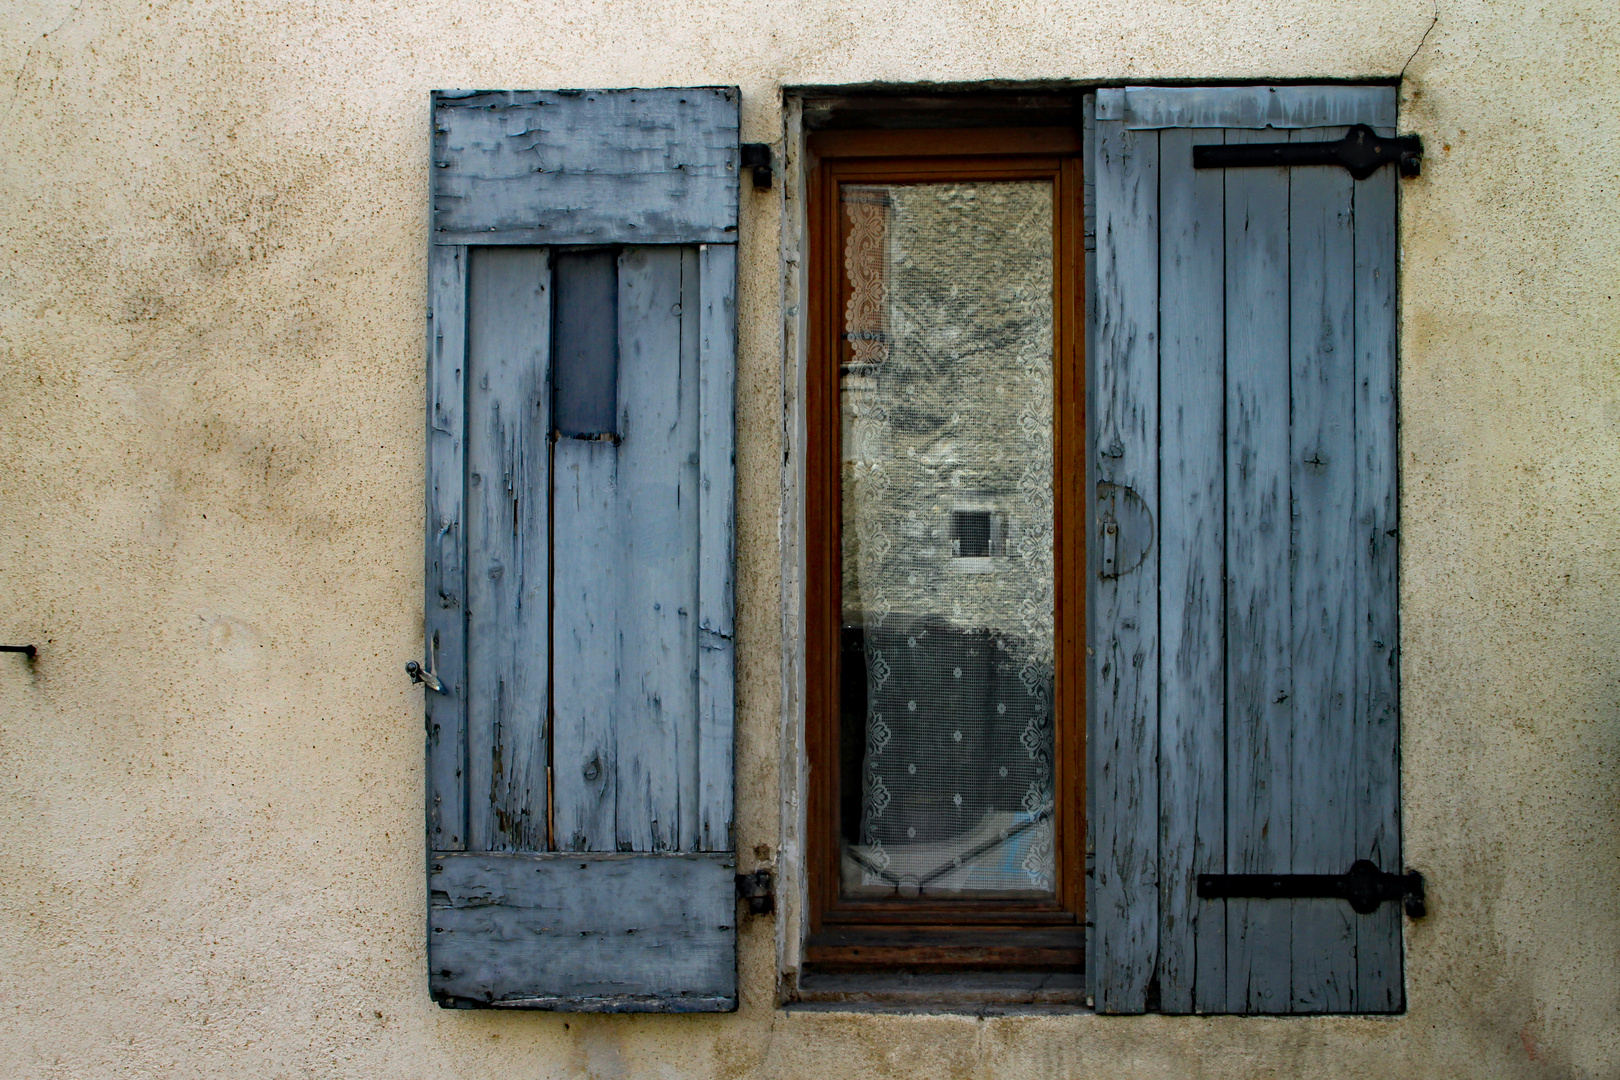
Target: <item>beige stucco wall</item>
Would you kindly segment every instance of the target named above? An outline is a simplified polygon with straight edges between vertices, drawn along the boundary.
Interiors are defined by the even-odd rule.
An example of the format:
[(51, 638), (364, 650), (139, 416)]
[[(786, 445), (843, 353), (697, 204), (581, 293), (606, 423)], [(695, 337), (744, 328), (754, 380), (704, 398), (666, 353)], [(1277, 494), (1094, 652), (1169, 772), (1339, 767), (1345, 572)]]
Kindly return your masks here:
[[(0, 885), (0, 1073), (10, 1076), (721, 1077), (1620, 1077), (1620, 98), (1620, 9), (1609, 0), (1461, 1), (1433, 0), (1102, 0), (1086, 3), (663, 0), (402, 4), (236, 0), (11, 0), (0, 20), (0, 640), (41, 644), (38, 665), (0, 655), (0, 805), (12, 832)], [(867, 81), (1391, 76), (1405, 68), (1404, 125), (1427, 140), (1424, 178), (1403, 184), (1404, 814), (1408, 859), (1430, 875), (1431, 917), (1408, 928), (1411, 1012), (1401, 1018), (1288, 1020), (826, 1015), (775, 1010), (775, 924), (753, 919), (741, 939), (743, 1009), (730, 1017), (607, 1017), (441, 1012), (424, 992), (420, 698), (399, 669), (418, 650), (427, 89), (740, 83), (746, 139), (779, 139), (781, 85)], [(743, 194), (740, 371), (738, 841), (744, 852), (782, 838), (782, 213), (781, 191)]]

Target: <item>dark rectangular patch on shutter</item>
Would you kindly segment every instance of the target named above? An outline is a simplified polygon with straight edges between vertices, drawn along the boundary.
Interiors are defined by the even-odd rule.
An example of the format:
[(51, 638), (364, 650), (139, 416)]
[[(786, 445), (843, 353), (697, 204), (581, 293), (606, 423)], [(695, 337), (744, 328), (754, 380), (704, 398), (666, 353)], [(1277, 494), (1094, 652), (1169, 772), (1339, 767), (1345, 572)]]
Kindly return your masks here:
[(617, 440), (618, 322), (618, 253), (616, 248), (558, 252), (553, 265), (554, 299), (553, 330), (554, 427), (561, 437)]

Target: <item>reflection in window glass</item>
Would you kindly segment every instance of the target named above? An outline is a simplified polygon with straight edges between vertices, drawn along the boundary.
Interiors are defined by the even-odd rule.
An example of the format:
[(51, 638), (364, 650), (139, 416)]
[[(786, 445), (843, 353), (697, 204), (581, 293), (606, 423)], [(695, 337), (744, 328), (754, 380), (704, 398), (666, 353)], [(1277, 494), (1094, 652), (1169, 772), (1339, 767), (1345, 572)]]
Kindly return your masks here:
[(986, 511), (957, 511), (953, 513), (953, 554), (958, 557), (971, 558), (988, 557), (991, 553), (991, 514)]
[(847, 283), (840, 379), (842, 434), (842, 893), (850, 897), (1045, 897), (1053, 894), (1053, 195), (1048, 181), (999, 181), (842, 186), (843, 258)]

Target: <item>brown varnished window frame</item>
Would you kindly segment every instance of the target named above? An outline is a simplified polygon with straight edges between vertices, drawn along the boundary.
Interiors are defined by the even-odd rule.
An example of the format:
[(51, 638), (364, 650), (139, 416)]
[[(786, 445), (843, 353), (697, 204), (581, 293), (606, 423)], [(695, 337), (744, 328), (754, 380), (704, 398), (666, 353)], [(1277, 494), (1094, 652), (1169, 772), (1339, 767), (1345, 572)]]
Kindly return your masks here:
[[(807, 740), (810, 766), (808, 815), (809, 927), (804, 961), (811, 968), (928, 967), (1080, 969), (1084, 926), (1085, 626), (1084, 474), (1083, 235), (1079, 132), (1071, 127), (817, 132), (808, 137), (809, 369), (807, 392)], [(1054, 746), (1056, 894), (1053, 900), (851, 900), (839, 898), (839, 663), (841, 614), (839, 365), (842, 358), (842, 314), (848, 285), (842, 268), (838, 188), (844, 182), (901, 183), (952, 180), (1049, 179), (1054, 191), (1054, 559), (1057, 650), (1054, 695)]]

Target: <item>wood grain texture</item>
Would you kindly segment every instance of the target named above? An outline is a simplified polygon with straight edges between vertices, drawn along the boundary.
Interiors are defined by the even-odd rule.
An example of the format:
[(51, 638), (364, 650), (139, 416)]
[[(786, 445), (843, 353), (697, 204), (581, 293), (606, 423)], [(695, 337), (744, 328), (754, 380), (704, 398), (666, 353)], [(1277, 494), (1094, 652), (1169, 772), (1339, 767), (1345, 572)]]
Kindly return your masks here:
[(487, 1005), (577, 1011), (725, 1012), (736, 1008), (734, 858), (726, 854), (626, 855), (438, 853), (429, 860), (429, 986), (436, 999)]
[[(552, 551), (554, 682), (552, 707), (554, 781), (553, 844), (566, 851), (616, 851), (617, 843), (618, 760), (617, 730), (621, 684), (620, 603), (626, 569), (620, 556), (624, 540), (617, 495), (620, 449), (618, 439), (569, 438), (582, 427), (572, 423), (566, 432), (553, 431)], [(596, 357), (596, 362), (581, 361), (579, 374), (612, 366), (615, 378), (597, 390), (613, 392), (610, 400), (591, 402), (592, 394), (578, 394), (586, 408), (569, 410), (589, 428), (620, 430), (620, 256), (609, 249), (564, 254), (561, 259), (569, 295), (559, 294), (551, 325), (571, 357)]]
[(980, 967), (1067, 969), (1078, 971), (1083, 963), (1084, 932), (1082, 927), (1014, 928), (967, 927), (958, 929), (910, 926), (838, 927), (810, 935), (804, 946), (807, 963), (837, 965), (847, 968), (864, 966), (915, 967), (943, 966), (955, 968)]
[[(736, 93), (728, 89), (436, 95), (435, 229), (429, 278), (427, 531), (425, 540), (427, 661), (451, 691), (428, 699), (431, 984), (442, 1004), (592, 1011), (716, 1011), (736, 1008), (731, 792), (731, 400), (735, 372)], [(559, 303), (565, 330), (578, 329), (586, 359), (562, 439), (552, 410)], [(550, 245), (589, 244), (596, 250), (563, 257), (615, 273), (600, 297), (555, 297)], [(700, 624), (725, 640), (723, 665), (698, 644)], [(554, 835), (548, 843), (547, 761), (555, 767)]]
[(550, 272), (546, 248), (476, 248), (471, 251), (467, 312), (467, 690), (469, 849), (483, 851), (533, 851), (546, 849), (549, 580), (547, 540), (550, 406), (549, 366)]
[[(729, 647), (730, 514), (705, 517), (704, 460), (711, 436), (729, 456), (729, 433), (704, 427), (704, 329), (708, 304), (703, 249), (687, 246), (625, 248), (619, 264), (619, 441), (558, 439), (556, 448), (554, 641), (558, 656), (555, 693), (558, 845), (571, 851), (729, 850), (732, 726), (729, 665), (705, 682), (704, 669), (715, 635), (704, 630), (705, 548), (718, 547), (726, 559), (718, 571), (727, 588), (715, 599)], [(732, 370), (715, 370), (709, 393), (731, 393)], [(729, 353), (733, 327), (717, 324), (712, 334)]]
[(817, 156), (832, 158), (904, 158), (928, 155), (1001, 156), (1020, 154), (1076, 154), (1080, 149), (1078, 134), (1073, 127), (941, 128), (923, 128), (912, 130), (831, 130), (812, 133), (808, 139), (808, 150)]
[[(1289, 201), (1290, 385), (1292, 426), (1290, 477), (1293, 528), (1291, 625), (1293, 634), (1292, 867), (1294, 873), (1344, 873), (1355, 860), (1354, 804), (1359, 801), (1352, 721), (1355, 684), (1356, 539), (1354, 525), (1355, 482), (1352, 179), (1343, 168), (1319, 166), (1290, 169)], [(1344, 901), (1317, 898), (1292, 901), (1291, 1012), (1344, 1012), (1354, 1007), (1356, 914)], [(1290, 133), (1292, 142), (1342, 138), (1343, 128)]]
[(1225, 901), (1202, 901), (1195, 895), (1196, 874), (1225, 872), (1225, 591), (1223, 586), (1226, 527), (1224, 456), (1225, 331), (1223, 182), (1219, 171), (1192, 169), (1191, 145), (1223, 142), (1222, 130), (1182, 129), (1160, 132), (1161, 431), (1160, 675), (1159, 824), (1160, 923), (1158, 971), (1162, 1012), (1183, 1013), (1224, 1009)]
[(682, 819), (695, 816), (698, 759), (697, 714), (699, 506), (698, 451), (697, 257), (692, 247), (627, 248), (620, 256), (620, 442), (609, 549), (618, 562), (617, 695), (614, 711), (617, 771), (616, 846), (621, 851), (684, 851)]
[[(1093, 717), (1098, 716), (1099, 698), (1093, 657), (1098, 625), (1096, 595), (1091, 583), (1096, 579), (1097, 563), (1090, 553), (1100, 529), (1097, 501), (1086, 487), (1099, 481), (1090, 461), (1099, 445), (1096, 424), (1098, 393), (1098, 348), (1096, 336), (1098, 289), (1096, 176), (1097, 172), (1097, 107), (1095, 92), (1082, 98), (1082, 243), (1084, 254), (1084, 298), (1083, 325), (1084, 349), (1084, 453), (1087, 457), (1081, 501), (1088, 549), (1085, 568), (1087, 583), (1085, 690), (1083, 730), (1087, 743), (1088, 761), (1084, 775), (1085, 823), (1083, 851), (1084, 864), (1085, 956), (1097, 956), (1095, 903), (1096, 804), (1093, 777), (1096, 771)], [(1086, 988), (1095, 1001), (1095, 980), (1090, 971), (1094, 962), (1082, 970)]]
[[(1388, 86), (1298, 85), (1276, 86), (1259, 85), (1216, 87), (1132, 87), (1098, 92), (1099, 119), (1121, 120), (1130, 129), (1203, 128), (1292, 129), (1329, 127), (1365, 123), (1375, 126), (1393, 126), (1397, 120), (1398, 99), (1396, 87)], [(1286, 141), (1275, 133), (1262, 141)]]
[(438, 675), (447, 693), (425, 690), (427, 779), (427, 828), (429, 849), (460, 850), (466, 847), (466, 786), (465, 574), (464, 533), (466, 293), (468, 254), (465, 248), (433, 247), (429, 252), (427, 386), (426, 515), (424, 534), (424, 639), (427, 667)]
[[(1225, 169), (1226, 320), (1227, 658), (1228, 873), (1285, 873), (1291, 871), (1293, 694), (1291, 618), (1288, 169)], [(1287, 1012), (1290, 1002), (1290, 913), (1287, 901), (1227, 900), (1227, 1012)], [(1232, 129), (1226, 143), (1266, 141), (1276, 136)]]
[[(1344, 129), (1318, 126), (1285, 134), (1246, 129), (1158, 131), (1158, 290), (1160, 443), (1158, 517), (1159, 688), (1157, 804), (1121, 799), (1094, 757), (1092, 793), (1098, 888), (1130, 822), (1108, 817), (1156, 815), (1160, 892), (1154, 973), (1160, 1011), (1263, 1013), (1385, 1012), (1401, 1010), (1401, 913), (1396, 903), (1359, 916), (1343, 900), (1196, 899), (1198, 873), (1343, 873), (1359, 857), (1399, 871), (1395, 217), (1398, 182), (1391, 168), (1359, 183), (1337, 168), (1191, 170), (1191, 147), (1204, 143), (1333, 140)], [(1110, 305), (1138, 272), (1117, 270), (1109, 245), (1109, 170), (1123, 167), (1105, 151), (1126, 117), (1123, 92), (1098, 110), (1094, 439), (1103, 456), (1131, 443), (1110, 444), (1106, 424), (1125, 352), (1112, 345)], [(1127, 924), (1118, 908), (1097, 907), (1092, 964), (1099, 1008), (1111, 1011), (1109, 951)], [(1093, 754), (1118, 754), (1119, 742), (1098, 742), (1117, 705), (1116, 686), (1097, 686)], [(1093, 612), (1099, 645), (1129, 626), (1128, 608), (1104, 606), (1105, 579)], [(1113, 484), (1099, 459), (1099, 518), (1125, 518), (1127, 484)], [(1330, 106), (1354, 122), (1377, 121), (1365, 103), (1385, 96), (1352, 88)], [(1096, 563), (1129, 577), (1133, 550), (1122, 523), (1112, 565), (1102, 553)], [(1191, 93), (1172, 97), (1175, 108), (1215, 106)]]
[(1123, 574), (1101, 573), (1102, 552), (1122, 523), (1115, 508), (1128, 494), (1152, 515), (1158, 505), (1159, 424), (1158, 135), (1127, 132), (1119, 123), (1096, 123), (1096, 270), (1093, 455), (1099, 497), (1098, 532), (1093, 534), (1092, 681), (1096, 687), (1089, 750), (1094, 868), (1087, 910), (1095, 924), (1088, 966), (1097, 1010), (1112, 1013), (1143, 1012), (1156, 963), (1158, 924), (1157, 836), (1158, 774), (1158, 546), (1118, 540), (1119, 547), (1145, 547), (1141, 562)]
[(625, 567), (620, 559), (622, 538), (616, 495), (619, 448), (612, 441), (560, 439), (554, 443), (552, 647), (554, 651), (553, 730), (555, 845), (563, 851), (617, 851), (617, 726), (620, 689), (619, 644), (619, 604)]
[(1085, 904), (1089, 868), (1086, 853), (1086, 708), (1089, 667), (1084, 661), (1088, 640), (1090, 566), (1088, 520), (1096, 505), (1088, 469), (1085, 327), (1086, 260), (1084, 179), (1079, 158), (1064, 159), (1054, 193), (1056, 217), (1054, 335), (1054, 611), (1057, 649), (1054, 673), (1054, 777), (1059, 798), (1055, 806), (1056, 898), (1082, 925), (1088, 921)]
[(735, 394), (736, 370), (736, 248), (729, 245), (707, 245), (699, 249), (699, 507), (697, 707), (698, 786), (695, 828), (688, 841), (698, 851), (724, 851), (732, 848), (735, 673), (734, 610)]
[(734, 242), (738, 199), (738, 91), (724, 86), (676, 89), (494, 92), (434, 95), (433, 241), (437, 244), (628, 244)]
[[(1399, 827), (1400, 779), (1398, 711), (1398, 568), (1397, 311), (1397, 178), (1395, 169), (1384, 169), (1354, 186), (1354, 395), (1356, 474), (1355, 532), (1358, 581), (1355, 609), (1356, 695), (1351, 715), (1354, 730), (1351, 753), (1359, 769), (1357, 799), (1354, 806), (1355, 852), (1389, 873), (1403, 870)], [(1401, 943), (1402, 915), (1397, 905), (1387, 904), (1356, 922), (1356, 1008), (1365, 1011), (1399, 1011), (1405, 1007)]]

